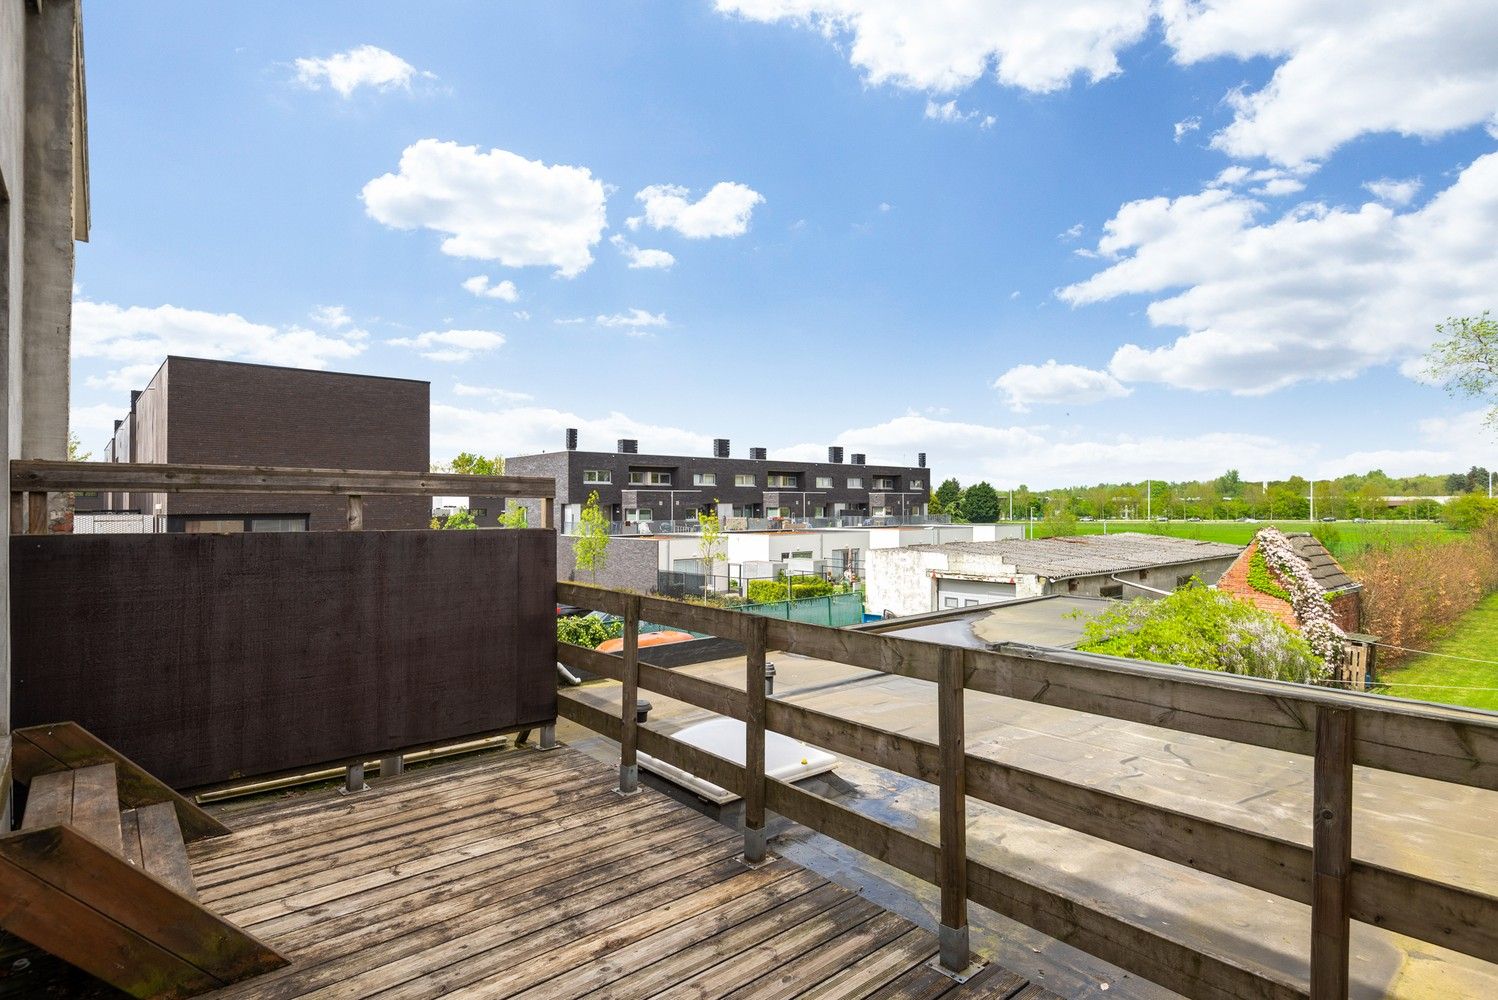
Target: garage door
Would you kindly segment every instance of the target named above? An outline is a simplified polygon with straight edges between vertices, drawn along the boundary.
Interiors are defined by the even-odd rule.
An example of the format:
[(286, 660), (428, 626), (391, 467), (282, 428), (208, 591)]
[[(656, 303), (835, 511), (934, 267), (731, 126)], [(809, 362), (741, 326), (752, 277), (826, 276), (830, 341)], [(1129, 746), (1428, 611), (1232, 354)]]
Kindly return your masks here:
[(937, 602), (939, 611), (1016, 599), (1016, 584), (998, 582), (942, 579), (938, 581)]

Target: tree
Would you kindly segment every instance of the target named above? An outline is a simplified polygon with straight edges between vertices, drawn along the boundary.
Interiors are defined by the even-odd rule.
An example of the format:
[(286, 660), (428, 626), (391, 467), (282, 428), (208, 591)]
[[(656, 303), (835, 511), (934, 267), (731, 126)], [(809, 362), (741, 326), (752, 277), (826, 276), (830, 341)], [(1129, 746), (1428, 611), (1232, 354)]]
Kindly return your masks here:
[(495, 476), (504, 474), (504, 458), (499, 456), (487, 457), (464, 451), (445, 464), (433, 463), (432, 471), (466, 475), (476, 475)]
[(1470, 531), (1498, 521), (1498, 499), (1490, 499), (1484, 494), (1468, 494), (1454, 498), (1446, 503), (1441, 509), (1440, 516), (1443, 523), (1456, 530)]
[(93, 453), (83, 451), (81, 442), (77, 435), (70, 432), (67, 444), (67, 461), (74, 462), (87, 462), (91, 460)]
[(1206, 588), (1196, 581), (1160, 599), (1139, 598), (1116, 604), (1084, 624), (1084, 637), (1077, 649), (1150, 661), (1276, 679), (1305, 682), (1327, 675), (1326, 663), (1313, 653), (1308, 643), (1269, 613), (1228, 594)]
[(1237, 498), (1241, 493), (1244, 485), (1238, 469), (1231, 469), (1212, 482), (1212, 489), (1218, 497), (1226, 497)]
[(948, 478), (940, 484), (933, 496), (935, 509), (932, 513), (952, 515), (960, 514), (960, 504), (962, 496), (962, 490), (957, 478)]
[(1465, 477), (1465, 487), (1462, 492), (1487, 494), (1489, 472), (1486, 468), (1473, 465)]
[(440, 527), (445, 530), (477, 530), (477, 525), (470, 511), (466, 508), (458, 508), (444, 519)]
[(574, 555), (576, 568), (588, 571), (596, 584), (598, 571), (606, 565), (608, 550), (611, 539), (608, 522), (600, 509), (598, 492), (592, 490), (580, 513), (578, 524), (578, 533), (574, 541)]
[(962, 493), (962, 511), (968, 521), (975, 523), (992, 523), (998, 520), (1000, 513), (1000, 507), (997, 491), (985, 481), (973, 485)]
[(699, 533), (698, 556), (703, 568), (703, 598), (707, 599), (716, 564), (725, 559), (726, 547), (726, 538), (721, 526), (717, 513), (698, 513)]
[(528, 527), (528, 515), (525, 507), (517, 505), (506, 509), (499, 516), (500, 527), (510, 529), (519, 529)]
[(1486, 310), (1478, 317), (1452, 317), (1435, 327), (1440, 338), (1431, 346), (1424, 359), (1425, 372), (1432, 380), (1443, 384), (1450, 395), (1476, 398), (1488, 406), (1486, 422), (1491, 429), (1498, 429), (1498, 321), (1493, 320)]

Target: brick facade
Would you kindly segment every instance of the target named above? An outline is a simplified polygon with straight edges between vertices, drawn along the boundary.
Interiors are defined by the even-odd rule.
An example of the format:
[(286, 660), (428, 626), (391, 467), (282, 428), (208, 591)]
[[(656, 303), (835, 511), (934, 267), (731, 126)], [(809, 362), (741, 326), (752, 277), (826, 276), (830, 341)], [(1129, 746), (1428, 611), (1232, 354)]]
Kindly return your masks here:
[[(121, 430), (131, 452), (123, 461), (426, 472), (429, 468), (429, 384), (421, 381), (178, 357), (169, 357), (143, 392), (136, 394)], [(167, 515), (171, 530), (181, 530), (181, 519), (194, 517), (307, 516), (309, 530), (336, 530), (347, 526), (344, 498), (266, 494), (136, 494), (112, 497), (112, 508)], [(371, 497), (365, 500), (365, 526), (369, 529), (427, 528), (431, 521), (428, 497)]]
[[(1298, 631), (1299, 623), (1289, 602), (1254, 589), (1248, 579), (1250, 562), (1257, 551), (1257, 538), (1240, 555), (1217, 583), (1217, 589), (1237, 597), (1273, 614), (1288, 626)], [(1346, 633), (1360, 632), (1361, 602), (1361, 589), (1338, 594), (1330, 603), (1338, 624)]]

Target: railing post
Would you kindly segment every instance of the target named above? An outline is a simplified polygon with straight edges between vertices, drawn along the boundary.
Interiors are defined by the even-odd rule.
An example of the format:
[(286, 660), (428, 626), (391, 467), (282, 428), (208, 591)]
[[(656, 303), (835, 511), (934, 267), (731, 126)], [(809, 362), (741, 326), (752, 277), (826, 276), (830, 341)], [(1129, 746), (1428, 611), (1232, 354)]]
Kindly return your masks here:
[(380, 778), (387, 778), (404, 773), (405, 769), (404, 755), (399, 754), (381, 758), (380, 767)]
[(939, 930), (939, 959), (941, 967), (950, 974), (962, 974), (970, 965), (970, 946), (967, 909), (964, 700), (965, 677), (963, 651), (953, 646), (940, 649), (938, 687), (938, 735), (941, 761), (939, 811), (940, 850), (939, 855), (939, 876), (941, 916)]
[(364, 505), (362, 496), (352, 494), (347, 497), (347, 529), (353, 531), (362, 530), (364, 525)]
[(540, 500), (541, 507), (540, 512), (540, 527), (548, 529), (556, 528), (554, 512), (555, 504), (554, 498), (547, 497)]
[(12, 491), (10, 495), (10, 532), (14, 535), (24, 534), (26, 529), (25, 510), (25, 493), (18, 491)]
[(340, 791), (345, 794), (351, 794), (364, 791), (368, 788), (365, 779), (365, 772), (364, 763), (349, 764), (345, 771), (345, 782), (343, 787)]
[(1351, 864), (1352, 810), (1352, 756), (1353, 716), (1347, 708), (1317, 707), (1313, 791), (1313, 885), (1310, 993), (1312, 1000), (1344, 1000), (1348, 996), (1350, 936), (1348, 880)]
[(623, 647), (623, 676), (621, 706), (621, 728), (619, 782), (618, 793), (628, 795), (638, 791), (637, 743), (638, 739), (637, 705), (638, 691), (638, 638), (640, 599), (638, 595), (630, 595), (627, 599), (624, 620)]
[(766, 678), (766, 653), (769, 620), (762, 616), (751, 616), (746, 619), (748, 626), (746, 653), (745, 773), (743, 794), (744, 860), (751, 865), (763, 863), (766, 855), (765, 798)]
[(47, 493), (32, 491), (27, 494), (27, 534), (45, 534), (47, 527)]

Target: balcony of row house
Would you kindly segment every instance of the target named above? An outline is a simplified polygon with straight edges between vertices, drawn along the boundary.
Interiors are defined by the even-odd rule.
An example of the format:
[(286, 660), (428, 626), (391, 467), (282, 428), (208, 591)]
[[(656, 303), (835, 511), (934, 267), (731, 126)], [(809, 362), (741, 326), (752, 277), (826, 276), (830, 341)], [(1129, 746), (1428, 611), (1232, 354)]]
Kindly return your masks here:
[[(0, 996), (431, 997), (1197, 997), (1498, 996), (1498, 714), (1025, 646), (950, 645), (899, 637), (884, 625), (838, 630), (556, 580), (551, 480), (323, 470), (14, 461), (11, 466), (11, 731), (0, 743), (8, 818), (0, 835)], [(347, 530), (256, 534), (63, 535), (47, 531), (47, 496), (88, 491), (319, 494), (347, 499)], [(378, 494), (492, 496), (538, 502), (544, 526), (507, 531), (363, 530), (363, 498)], [(556, 643), (558, 602), (622, 619), (622, 649), (606, 652)], [(637, 637), (642, 623), (692, 631), (702, 654), (663, 664)]]

